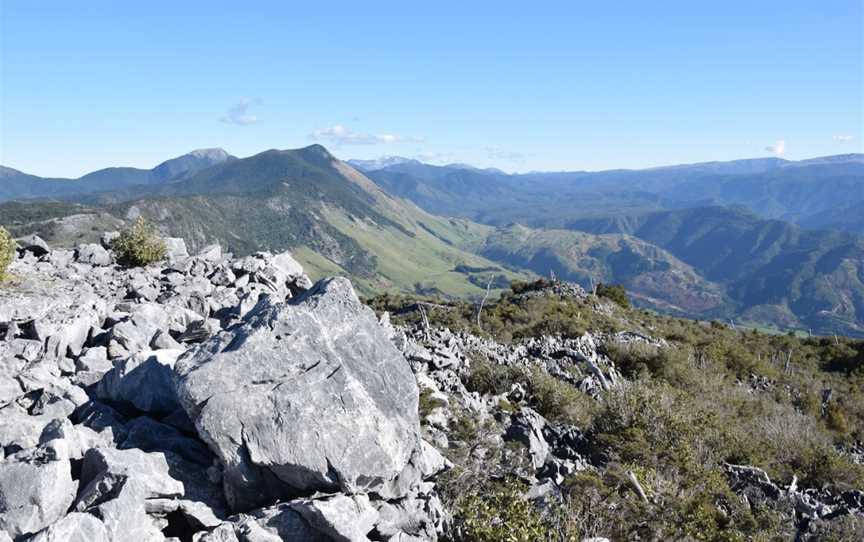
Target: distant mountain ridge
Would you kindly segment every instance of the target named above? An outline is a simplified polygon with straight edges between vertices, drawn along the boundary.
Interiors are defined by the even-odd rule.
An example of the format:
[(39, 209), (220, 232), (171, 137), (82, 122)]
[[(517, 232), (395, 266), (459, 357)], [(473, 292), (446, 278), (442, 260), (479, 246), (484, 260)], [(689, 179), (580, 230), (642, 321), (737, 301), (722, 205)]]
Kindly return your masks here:
[(184, 238), (194, 251), (214, 241), (239, 256), (262, 250), (278, 251), (290, 249), (314, 275), (350, 275), (358, 286), (370, 292), (390, 289), (464, 297), (483, 295), (488, 278), (529, 278), (531, 274), (508, 270), (468, 250), (480, 242), (490, 228), (463, 221), (432, 216), (408, 201), (393, 198), (361, 173), (333, 157), (322, 145), (314, 145), (300, 149), (286, 150), (271, 149), (246, 158), (222, 160), (208, 167), (183, 171), (181, 181), (129, 185), (116, 190), (75, 196), (84, 205), (41, 203), (0, 205), (0, 222), (10, 227), (16, 236), (32, 233), (48, 236), (76, 227), (84, 236), (91, 231), (88, 220), (100, 224), (143, 216), (158, 225), (164, 233)]
[[(596, 215), (606, 215), (714, 205), (744, 205), (764, 217), (788, 220), (810, 227), (845, 228), (854, 233), (864, 233), (854, 212), (854, 203), (864, 205), (864, 154), (846, 154), (796, 161), (773, 158), (764, 158), (667, 166), (640, 170), (625, 170), (557, 172), (536, 172), (520, 174), (505, 174), (492, 171), (404, 162), (367, 172), (370, 177), (390, 193), (410, 199), (428, 211), (446, 215), (463, 217), (489, 224), (500, 225), (516, 222), (538, 227), (562, 228), (570, 221)], [(845, 218), (825, 214), (838, 209), (845, 209)]]
[[(193, 249), (215, 241), (239, 255), (261, 250), (291, 250), (314, 274), (348, 274), (365, 291), (396, 290), (463, 297), (481, 297), (490, 278), (499, 286), (515, 278), (554, 274), (587, 285), (601, 281), (624, 283), (639, 306), (696, 318), (730, 318), (739, 322), (864, 336), (864, 241), (848, 233), (805, 230), (786, 221), (763, 218), (765, 213), (785, 217), (797, 208), (801, 222), (811, 216), (855, 226), (862, 155), (848, 155), (791, 163), (774, 158), (723, 164), (713, 163), (634, 171), (509, 174), (460, 166), (436, 166), (410, 160), (392, 160), (380, 170), (363, 172), (335, 158), (320, 144), (298, 149), (265, 151), (246, 158), (235, 158), (220, 150), (201, 150), (167, 161), (151, 170), (109, 167), (71, 182), (35, 178), (35, 183), (92, 190), (56, 196), (65, 201), (0, 204), (0, 221), (18, 235), (33, 233), (73, 243), (142, 214), (156, 223), (164, 233), (184, 237)], [(0, 186), (25, 174), (9, 169), (0, 169)], [(728, 202), (749, 204), (750, 208), (722, 206)]]
[(0, 165), (0, 201), (36, 198), (59, 198), (121, 189), (133, 186), (165, 183), (178, 180), (184, 176), (220, 163), (237, 159), (220, 148), (196, 150), (178, 157), (164, 161), (151, 169), (143, 169), (128, 167), (112, 167), (94, 171), (76, 179), (58, 178), (44, 178), (32, 175)]

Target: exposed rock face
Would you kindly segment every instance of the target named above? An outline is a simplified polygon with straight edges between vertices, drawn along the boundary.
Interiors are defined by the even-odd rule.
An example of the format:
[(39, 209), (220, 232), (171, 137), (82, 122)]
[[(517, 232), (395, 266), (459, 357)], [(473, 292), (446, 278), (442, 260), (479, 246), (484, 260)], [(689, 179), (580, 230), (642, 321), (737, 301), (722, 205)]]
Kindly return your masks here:
[(180, 359), (176, 365), (178, 397), (201, 435), (225, 465), (224, 482), (229, 503), (234, 510), (246, 510), (271, 500), (322, 491), (373, 492), (392, 498), (404, 496), (396, 481), (420, 446), (416, 383), (406, 362), (386, 338), (371, 310), (361, 305), (347, 279), (330, 279), (285, 304), (274, 303), (268, 298), (262, 299), (241, 325), (221, 333)]

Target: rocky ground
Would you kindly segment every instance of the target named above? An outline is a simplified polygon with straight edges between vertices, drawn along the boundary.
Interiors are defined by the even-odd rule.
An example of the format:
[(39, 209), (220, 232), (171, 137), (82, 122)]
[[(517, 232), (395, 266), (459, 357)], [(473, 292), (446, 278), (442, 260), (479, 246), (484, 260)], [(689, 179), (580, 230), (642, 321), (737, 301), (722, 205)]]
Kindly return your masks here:
[[(646, 343), (662, 348), (666, 343), (638, 333), (589, 333), (577, 339), (541, 337), (508, 344), (426, 325), (395, 325), (360, 302), (347, 279), (334, 278), (312, 283), (289, 253), (232, 257), (213, 245), (190, 257), (181, 239), (169, 239), (170, 257), (161, 264), (129, 269), (117, 266), (106, 243), (83, 245), (74, 250), (53, 250), (37, 237), (19, 241), (18, 257), (9, 270), (13, 278), (0, 292), (0, 540), (29, 541), (378, 541), (411, 542), (464, 538), (464, 530), (450, 508), (461, 477), (470, 484), (472, 469), (495, 477), (514, 476), (525, 482), (524, 496), (543, 510), (558, 502), (561, 484), (574, 473), (601, 469), (582, 428), (550, 421), (531, 407), (533, 390), (518, 383), (505, 390), (470, 391), (465, 385), (480, 362), (498, 369), (536, 371), (574, 386), (591, 402), (606, 390), (628, 386), (602, 348), (607, 341)], [(820, 523), (863, 512), (864, 492), (827, 493), (779, 486), (755, 467), (728, 465), (727, 472), (736, 494), (753, 505), (766, 502), (783, 511), (797, 532), (816, 532)], [(484, 437), (468, 443), (461, 428), (467, 419)], [(555, 295), (586, 296), (577, 286), (558, 287)], [(633, 495), (647, 498), (634, 475)]]
[(181, 240), (171, 240), (172, 257), (165, 265), (120, 269), (107, 249), (89, 244), (72, 251), (54, 250), (31, 238), (9, 270), (15, 280), (0, 293), (0, 406), (0, 531), (0, 539), (47, 541), (252, 540), (431, 540), (441, 528), (443, 514), (431, 479), (448, 464), (420, 435), (417, 386), (408, 364), (390, 341), (371, 310), (360, 303), (347, 279), (328, 279), (313, 285), (289, 254), (258, 254), (235, 260), (214, 245), (189, 258)]

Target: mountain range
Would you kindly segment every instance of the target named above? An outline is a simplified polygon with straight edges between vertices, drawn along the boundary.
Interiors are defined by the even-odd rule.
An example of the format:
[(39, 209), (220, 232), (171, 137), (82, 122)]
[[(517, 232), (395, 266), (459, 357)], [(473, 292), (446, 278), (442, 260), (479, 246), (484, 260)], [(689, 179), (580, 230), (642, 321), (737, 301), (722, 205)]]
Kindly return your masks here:
[(568, 227), (568, 221), (588, 216), (639, 213), (659, 210), (716, 205), (743, 205), (763, 217), (787, 220), (812, 228), (844, 229), (854, 233), (864, 233), (858, 210), (864, 203), (864, 154), (848, 154), (798, 161), (769, 158), (703, 163), (636, 170), (614, 170), (594, 172), (541, 172), (514, 174), (456, 166), (436, 166), (405, 160), (374, 168), (355, 162), (367, 175), (392, 194), (410, 199), (428, 211), (497, 225), (517, 222), (538, 227)]
[(457, 164), (438, 166), (396, 157), (373, 161), (340, 161), (319, 145), (293, 150), (271, 150), (239, 159), (220, 149), (198, 150), (148, 169), (108, 168), (74, 179), (45, 179), (3, 167), (0, 176), (0, 222), (18, 236), (36, 232), (53, 243), (72, 244), (87, 240), (96, 230), (115, 229), (140, 214), (155, 222), (166, 234), (184, 237), (194, 250), (215, 241), (237, 254), (290, 248), (312, 274), (347, 274), (365, 291), (390, 290), (468, 298), (483, 296), (487, 286), (502, 287), (512, 280), (551, 274), (589, 286), (600, 282), (624, 284), (636, 304), (662, 312), (702, 319), (722, 318), (750, 325), (864, 336), (864, 242), (857, 234), (864, 232), (864, 155), (843, 155), (795, 162), (774, 158), (705, 163), (639, 170), (510, 174)]

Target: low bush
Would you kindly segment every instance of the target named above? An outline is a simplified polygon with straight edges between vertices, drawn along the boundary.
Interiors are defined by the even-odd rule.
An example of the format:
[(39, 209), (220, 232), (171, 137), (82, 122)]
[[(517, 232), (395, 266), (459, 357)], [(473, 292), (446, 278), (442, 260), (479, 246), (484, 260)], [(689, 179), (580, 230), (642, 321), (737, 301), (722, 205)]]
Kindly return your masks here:
[(163, 259), (166, 255), (167, 249), (165, 242), (158, 235), (154, 227), (147, 222), (143, 217), (139, 217), (130, 227), (122, 231), (120, 235), (112, 241), (111, 247), (116, 254), (118, 260), (122, 265), (131, 266), (145, 266)]
[(597, 410), (597, 403), (591, 397), (575, 388), (571, 385), (558, 379), (539, 369), (535, 369), (531, 374), (529, 384), (531, 395), (531, 406), (539, 413), (549, 420), (556, 422), (568, 423), (582, 427), (590, 425)]
[(3, 280), (7, 278), (7, 271), (8, 267), (14, 259), (15, 255), (15, 242), (7, 230), (0, 225), (0, 280)]
[(515, 383), (524, 383), (528, 380), (526, 372), (512, 365), (500, 365), (494, 364), (482, 358), (476, 358), (471, 361), (471, 368), (464, 381), (467, 390), (484, 394), (497, 395), (509, 392)]
[(491, 482), (484, 488), (477, 488), (465, 495), (456, 502), (454, 517), (455, 526), (452, 536), (453, 542), (554, 542), (563, 541), (544, 519), (541, 514), (531, 502), (522, 498), (522, 494), (527, 488), (521, 483), (512, 478), (502, 482)]
[(608, 299), (612, 301), (621, 307), (626, 309), (630, 307), (630, 304), (624, 287), (620, 285), (610, 285), (599, 283), (596, 289), (596, 294), (600, 297)]
[(419, 398), (419, 413), (422, 419), (428, 416), (435, 408), (446, 406), (447, 403), (443, 400), (434, 396), (432, 390), (424, 387), (420, 389)]

